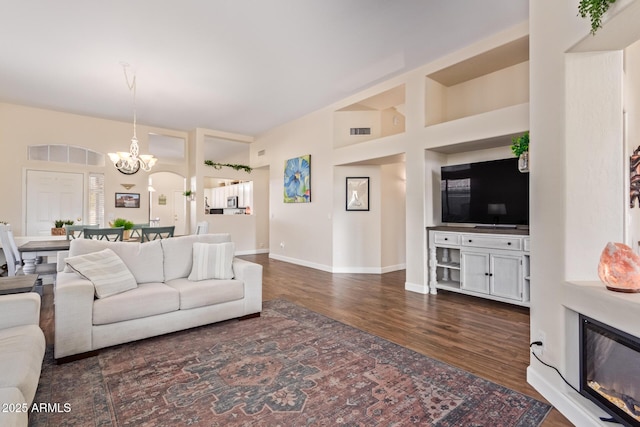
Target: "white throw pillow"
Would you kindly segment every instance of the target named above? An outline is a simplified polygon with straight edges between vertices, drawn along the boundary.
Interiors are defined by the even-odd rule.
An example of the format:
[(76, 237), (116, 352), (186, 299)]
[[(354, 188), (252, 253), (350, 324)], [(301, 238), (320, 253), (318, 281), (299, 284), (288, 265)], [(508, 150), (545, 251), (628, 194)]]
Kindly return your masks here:
[(191, 272), (187, 280), (198, 281), (208, 279), (233, 279), (234, 275), (232, 266), (234, 255), (234, 245), (232, 242), (222, 243), (213, 243), (213, 244), (197, 242), (193, 244), (193, 260)]
[(76, 272), (93, 283), (95, 290), (95, 294), (97, 298), (103, 298), (114, 295), (133, 289), (137, 288), (137, 284), (135, 278), (119, 256), (112, 249), (104, 249), (104, 250), (83, 255), (66, 258), (65, 261), (68, 266)]

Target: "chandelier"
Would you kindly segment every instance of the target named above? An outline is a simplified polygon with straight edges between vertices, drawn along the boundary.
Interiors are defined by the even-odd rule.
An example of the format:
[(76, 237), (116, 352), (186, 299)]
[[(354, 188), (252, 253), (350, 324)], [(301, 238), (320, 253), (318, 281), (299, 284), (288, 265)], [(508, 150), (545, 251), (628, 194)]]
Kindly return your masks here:
[(127, 70), (128, 64), (122, 63), (123, 69), (128, 88), (133, 94), (133, 135), (128, 152), (107, 153), (114, 165), (121, 173), (129, 175), (134, 174), (139, 170), (150, 171), (158, 160), (152, 155), (143, 155), (139, 154), (138, 140), (136, 134), (136, 77), (134, 73), (131, 84), (128, 77)]

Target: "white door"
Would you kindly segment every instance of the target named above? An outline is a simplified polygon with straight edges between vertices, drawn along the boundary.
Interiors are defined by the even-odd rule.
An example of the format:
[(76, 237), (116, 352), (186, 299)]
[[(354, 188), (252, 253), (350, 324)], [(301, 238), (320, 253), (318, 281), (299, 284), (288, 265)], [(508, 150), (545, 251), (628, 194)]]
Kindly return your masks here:
[(173, 224), (175, 227), (174, 234), (175, 236), (187, 234), (185, 232), (186, 223), (185, 218), (187, 198), (183, 194), (183, 192), (179, 191), (174, 191), (173, 196)]
[(56, 219), (77, 221), (77, 218), (83, 218), (84, 175), (80, 173), (69, 173), (28, 170), (26, 186), (26, 236), (49, 235)]

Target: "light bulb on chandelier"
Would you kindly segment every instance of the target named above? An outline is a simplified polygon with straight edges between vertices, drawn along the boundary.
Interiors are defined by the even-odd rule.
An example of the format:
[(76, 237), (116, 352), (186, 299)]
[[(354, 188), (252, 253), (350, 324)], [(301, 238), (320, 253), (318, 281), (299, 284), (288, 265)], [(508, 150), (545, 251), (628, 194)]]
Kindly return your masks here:
[(152, 155), (140, 155), (138, 141), (136, 134), (136, 126), (137, 122), (136, 111), (136, 76), (135, 73), (130, 84), (127, 70), (128, 64), (122, 63), (124, 73), (128, 88), (133, 92), (133, 110), (134, 114), (133, 119), (133, 136), (131, 142), (129, 152), (125, 152), (107, 153), (114, 165), (121, 173), (128, 174), (135, 174), (140, 168), (144, 171), (150, 171), (158, 160)]

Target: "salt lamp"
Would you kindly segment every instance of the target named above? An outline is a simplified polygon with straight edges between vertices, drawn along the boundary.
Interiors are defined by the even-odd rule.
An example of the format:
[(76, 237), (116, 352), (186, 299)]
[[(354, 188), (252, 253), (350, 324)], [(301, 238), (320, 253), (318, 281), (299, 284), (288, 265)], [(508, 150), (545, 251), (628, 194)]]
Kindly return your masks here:
[(606, 285), (607, 289), (614, 291), (630, 293), (640, 292), (640, 257), (628, 246), (622, 243), (615, 243), (609, 242), (604, 249), (601, 255), (598, 270), (599, 277)]

